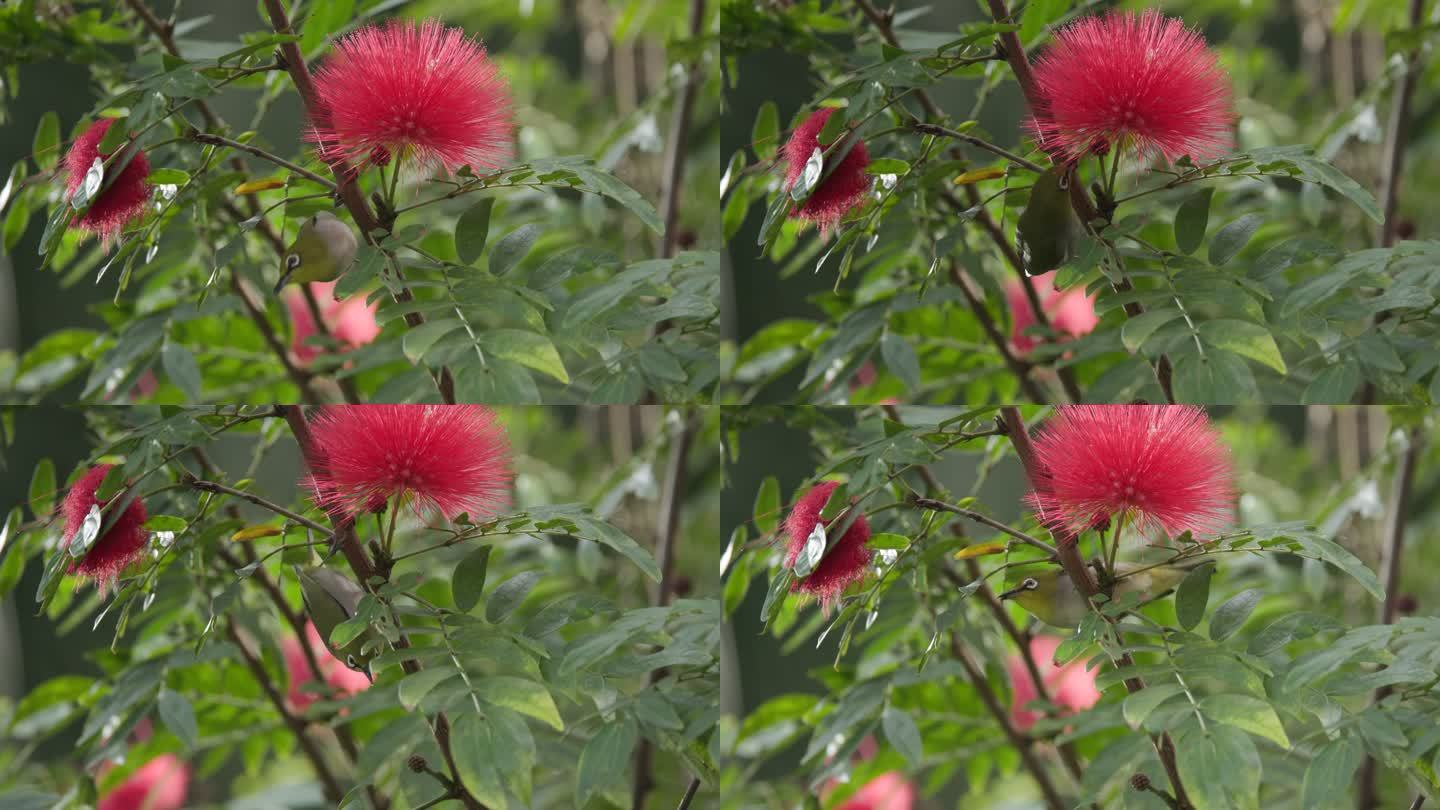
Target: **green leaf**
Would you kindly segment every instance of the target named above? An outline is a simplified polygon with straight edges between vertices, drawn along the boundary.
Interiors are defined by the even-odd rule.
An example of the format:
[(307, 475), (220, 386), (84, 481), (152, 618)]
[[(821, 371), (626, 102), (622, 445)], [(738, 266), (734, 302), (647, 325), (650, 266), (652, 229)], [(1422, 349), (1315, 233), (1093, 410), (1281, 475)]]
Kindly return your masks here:
[(778, 131), (779, 127), (778, 109), (774, 101), (767, 100), (761, 106), (756, 115), (751, 134), (752, 144), (756, 154), (762, 161), (770, 159), (777, 151), (779, 143)]
[(498, 624), (511, 614), (521, 603), (541, 577), (540, 572), (528, 571), (516, 575), (502, 583), (491, 593), (486, 605), (486, 617), (489, 622)]
[(60, 154), (60, 120), (57, 112), (49, 110), (42, 115), (35, 132), (32, 143), (32, 157), (42, 171), (48, 171), (54, 169), (58, 162)]
[(1206, 188), (1190, 196), (1182, 203), (1177, 211), (1174, 222), (1174, 235), (1178, 250), (1185, 254), (1193, 254), (1202, 243), (1208, 223), (1209, 210), (1213, 193), (1213, 188)]
[(198, 402), (202, 397), (202, 374), (192, 353), (184, 346), (167, 339), (162, 345), (161, 354), (162, 365), (168, 378), (183, 392), (189, 401)]
[(1243, 359), (1229, 352), (1215, 349), (1203, 355), (1189, 353), (1176, 360), (1173, 378), (1173, 388), (1176, 399), (1181, 402), (1203, 404), (1224, 404), (1249, 401), (1256, 395), (1256, 386), (1253, 376)]
[(1207, 605), (1211, 580), (1215, 571), (1214, 561), (1206, 561), (1192, 569), (1178, 587), (1175, 599), (1175, 606), (1178, 624), (1185, 630), (1191, 630), (1198, 625), (1202, 618)]
[(408, 711), (414, 711), (425, 696), (441, 683), (453, 677), (459, 673), (451, 666), (439, 666), (425, 669), (415, 673), (406, 675), (399, 683), (398, 696), (401, 705)]
[(515, 362), (546, 374), (567, 385), (570, 379), (557, 350), (550, 338), (534, 332), (515, 329), (496, 329), (484, 332), (479, 339), (482, 349), (500, 358)]
[(872, 536), (866, 544), (869, 548), (876, 549), (883, 549), (902, 550), (908, 547), (911, 543), (909, 538), (902, 535), (891, 533), (879, 533)]
[(452, 751), (460, 780), (474, 797), (488, 807), (504, 810), (507, 806), (507, 798), (496, 762), (502, 759), (503, 754), (497, 747), (486, 718), (474, 712), (465, 712), (455, 721), (452, 730), (451, 741)]
[(1346, 360), (1325, 368), (1306, 388), (1301, 397), (1301, 404), (1348, 404), (1352, 399), (1361, 381), (1360, 369), (1354, 362)]
[(921, 370), (916, 353), (907, 340), (887, 330), (883, 335), (880, 342), (881, 354), (887, 368), (899, 377), (908, 391), (914, 392), (919, 389), (921, 380)]
[(190, 180), (190, 176), (187, 172), (173, 168), (163, 167), (152, 170), (147, 178), (147, 182), (151, 185), (184, 185)]
[(469, 613), (480, 601), (483, 591), (487, 574), (488, 561), (494, 546), (484, 545), (472, 552), (457, 564), (452, 575), (452, 593), (457, 609)]
[(538, 174), (542, 175), (555, 171), (567, 171), (578, 177), (585, 187), (619, 203), (638, 217), (656, 234), (663, 234), (664, 226), (653, 205), (632, 188), (609, 172), (600, 168), (589, 158), (571, 156), (531, 161), (530, 166)]
[(489, 676), (474, 684), (475, 694), (483, 701), (507, 708), (541, 721), (558, 731), (564, 731), (564, 725), (551, 695), (543, 684), (520, 678), (508, 676)]
[(188, 525), (186, 520), (177, 516), (165, 515), (154, 515), (147, 519), (143, 525), (144, 529), (154, 532), (160, 532), (165, 531), (178, 533), (184, 531)]
[(1254, 807), (1260, 786), (1261, 766), (1259, 755), (1250, 737), (1242, 731), (1222, 725), (1210, 727), (1208, 735), (1193, 725), (1175, 740), (1176, 749), (1184, 753), (1177, 760), (1181, 781), (1197, 810), (1231, 810), (1237, 808)]
[(865, 168), (866, 174), (877, 175), (902, 175), (908, 173), (910, 165), (905, 161), (893, 158), (875, 158)]
[(757, 492), (752, 513), (757, 530), (763, 535), (773, 534), (778, 527), (781, 511), (779, 482), (774, 475), (765, 477)]
[(405, 332), (402, 342), (402, 346), (405, 357), (413, 364), (419, 364), (427, 351), (439, 340), (446, 335), (464, 326), (457, 319), (432, 319)]
[(494, 198), (485, 198), (462, 213), (456, 223), (454, 237), (457, 257), (462, 264), (472, 265), (481, 256), (487, 241), (494, 202)]
[(574, 521), (582, 537), (602, 544), (620, 553), (628, 559), (653, 581), (659, 582), (661, 575), (658, 565), (650, 552), (622, 530), (605, 521), (588, 517), (577, 517)]
[(1235, 595), (1217, 608), (1210, 621), (1209, 633), (1213, 640), (1220, 641), (1228, 637), (1240, 628), (1258, 603), (1263, 594), (1259, 589), (1247, 589)]
[(1183, 313), (1177, 309), (1158, 308), (1149, 310), (1138, 316), (1125, 321), (1121, 330), (1121, 340), (1126, 349), (1132, 353), (1137, 353), (1148, 339), (1165, 324), (1182, 317)]
[(580, 755), (577, 771), (575, 794), (576, 808), (583, 808), (595, 792), (609, 786), (622, 786), (631, 767), (630, 758), (637, 739), (637, 730), (633, 719), (627, 716), (622, 719), (604, 724), (585, 746)]
[(1019, 34), (1020, 42), (1028, 48), (1048, 25), (1059, 20), (1069, 7), (1069, 0), (1034, 0), (1026, 4), (1021, 20), (1021, 26)]
[(1207, 344), (1255, 361), (1272, 369), (1281, 374), (1285, 374), (1287, 369), (1285, 362), (1273, 337), (1267, 328), (1247, 321), (1228, 319), (1201, 322), (1199, 329), (1202, 339)]
[(923, 741), (914, 720), (909, 713), (887, 705), (882, 713), (882, 726), (887, 740), (905, 758), (912, 768), (918, 768), (923, 760)]
[(1199, 708), (1207, 717), (1217, 722), (1227, 724), (1269, 740), (1286, 749), (1290, 748), (1290, 742), (1278, 716), (1269, 703), (1251, 696), (1235, 694), (1219, 694), (1206, 697), (1200, 701)]
[(1318, 751), (1305, 771), (1301, 793), (1300, 806), (1312, 810), (1352, 806), (1349, 798), (1351, 781), (1364, 758), (1363, 749), (1356, 739), (1347, 735), (1331, 741)]
[(1211, 240), (1209, 251), (1209, 262), (1216, 267), (1223, 265), (1236, 255), (1248, 242), (1264, 220), (1260, 214), (1246, 214), (1222, 227)]
[(1160, 704), (1184, 691), (1180, 685), (1171, 683), (1151, 685), (1126, 697), (1123, 704), (1122, 712), (1126, 722), (1133, 728), (1140, 728), (1145, 720)]
[(44, 518), (50, 515), (53, 510), (57, 492), (55, 467), (52, 460), (47, 457), (41, 459), (33, 471), (29, 489), (29, 502), (32, 512), (36, 518)]
[(198, 731), (195, 716), (190, 703), (183, 695), (167, 688), (162, 688), (158, 694), (157, 706), (160, 717), (166, 727), (178, 737), (187, 750), (193, 751), (198, 743)]
[(496, 244), (489, 259), (489, 270), (496, 276), (503, 276), (519, 263), (530, 250), (543, 230), (539, 225), (527, 224), (509, 233)]

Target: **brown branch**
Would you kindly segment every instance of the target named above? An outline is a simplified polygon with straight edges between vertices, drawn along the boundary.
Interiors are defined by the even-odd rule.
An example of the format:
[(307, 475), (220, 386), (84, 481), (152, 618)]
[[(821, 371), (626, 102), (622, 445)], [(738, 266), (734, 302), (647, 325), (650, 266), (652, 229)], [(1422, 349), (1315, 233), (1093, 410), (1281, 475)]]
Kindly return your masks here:
[[(1075, 586), (1085, 597), (1092, 610), (1097, 609), (1091, 598), (1099, 593), (1098, 585), (1080, 556), (1078, 548), (1078, 538), (1073, 531), (1059, 523), (1052, 522), (1049, 527), (1054, 535), (1061, 564)], [(1026, 426), (1018, 408), (1012, 406), (1000, 409), (1013, 446), (1033, 489), (1044, 489), (1047, 474), (1040, 466), (1034, 452)], [(1183, 810), (1194, 807), (1189, 801), (1180, 778), (1174, 744), (1167, 731), (1150, 738), (1170, 782), (1176, 801)], [(1135, 665), (1129, 652), (1121, 652), (1111, 659), (1117, 668), (1129, 668)], [(1146, 688), (1143, 679), (1132, 677), (1123, 681), (1128, 693), (1133, 694)], [(1119, 639), (1119, 630), (1113, 618), (1101, 615)]]
[(309, 737), (304, 720), (290, 711), (284, 696), (276, 689), (262, 663), (249, 648), (238, 632), (233, 620), (226, 619), (225, 626), (227, 633), (239, 651), (246, 665), (296, 738), (306, 756), (310, 760), (328, 800), (338, 805), (346, 793), (314, 740)]
[[(1381, 187), (1381, 199), (1383, 203), (1383, 220), (1380, 227), (1380, 243), (1382, 247), (1392, 247), (1397, 237), (1398, 220), (1396, 214), (1405, 153), (1408, 141), (1410, 109), (1414, 92), (1422, 71), (1422, 46), (1417, 39), (1417, 46), (1406, 56), (1406, 67), (1391, 111)], [(1410, 0), (1408, 7), (1410, 29), (1417, 32), (1423, 24), (1423, 0)]]
[[(1384, 625), (1392, 624), (1396, 618), (1399, 599), (1400, 564), (1416, 469), (1424, 445), (1423, 436), (1417, 428), (1406, 432), (1407, 446), (1397, 465), (1385, 527), (1384, 557), (1382, 561), (1382, 575), (1384, 583), (1384, 597), (1377, 621)], [(1372, 810), (1379, 807), (1378, 780), (1378, 762), (1368, 755), (1359, 774), (1357, 810)], [(1384, 686), (1375, 691), (1374, 702), (1379, 704), (1394, 691), (1392, 687)]]
[(194, 142), (232, 149), (248, 153), (279, 166), (334, 191), (336, 187), (334, 182), (318, 174), (256, 146), (227, 138), (216, 134), (193, 131), (188, 134), (188, 139)]
[[(240, 298), (243, 307), (266, 343), (275, 354), (287, 374), (299, 389), (302, 399), (308, 402), (318, 402), (321, 398), (311, 387), (315, 375), (307, 370), (299, 368), (292, 360), (286, 347), (278, 338), (263, 308), (257, 304), (244, 287), (239, 275), (231, 271), (231, 290)], [(159, 18), (143, 0), (125, 0), (127, 6), (136, 14), (169, 54), (177, 57), (181, 55), (174, 37), (173, 26)], [(277, 256), (283, 257), (286, 245), (268, 221), (261, 218), (255, 229), (273, 248)], [(195, 99), (194, 103), (209, 129), (221, 129), (225, 123), (205, 99)], [(226, 199), (221, 202), (222, 209), (233, 222), (237, 224), (251, 219), (256, 214), (246, 215), (231, 201)], [(359, 402), (352, 380), (345, 379), (339, 381), (340, 390), (348, 402)], [(242, 157), (235, 155), (231, 164), (244, 175), (249, 173)], [(328, 325), (316, 318), (316, 332), (333, 339)]]
[[(376, 590), (376, 580), (388, 581), (389, 565), (383, 562), (379, 568), (369, 557), (357, 537), (352, 519), (342, 518), (334, 521), (334, 541), (346, 559), (361, 586), (372, 593)], [(468, 810), (485, 810), (485, 806), (466, 789), (461, 781), (450, 742), (450, 723), (445, 713), (437, 712), (434, 717), (433, 735), (450, 771), (454, 784), (460, 791), (458, 798)], [(312, 474), (318, 474), (323, 466), (318, 459), (306, 417), (300, 405), (279, 406), (299, 446), (306, 467)], [(401, 660), (401, 667), (409, 675), (423, 670), (420, 663), (413, 659)], [(398, 649), (410, 649), (410, 644), (406, 635), (401, 631), (393, 646)]]
[(1001, 532), (1044, 551), (1053, 558), (1056, 552), (1055, 548), (1036, 538), (1014, 529), (1006, 524), (975, 511), (956, 506), (942, 500), (931, 498), (914, 498), (915, 504), (921, 508), (933, 511), (943, 511), (956, 514)]
[(969, 657), (957, 634), (950, 637), (952, 655), (964, 669), (972, 687), (994, 719), (1000, 726), (1013, 747), (1017, 750), (1025, 766), (1035, 780), (1048, 806), (1054, 810), (1067, 810), (1072, 806), (1061, 797), (1043, 766), (1036, 757), (1030, 739), (1015, 728), (1007, 712), (991, 689), (985, 675)]
[[(966, 560), (972, 581), (980, 581), (979, 592), (995, 619), (1016, 644), (1019, 652), (1036, 686), (1037, 696), (1048, 702), (1052, 702), (1029, 647), (1029, 639), (1013, 622), (1004, 606), (980, 574), (979, 568), (974, 559)], [(1073, 745), (1068, 742), (1057, 745), (1062, 763), (1078, 784), (1083, 779), (1083, 772)], [(927, 465), (915, 465), (915, 469), (925, 483), (928, 491), (937, 496), (943, 495), (947, 492)], [(896, 423), (904, 424), (899, 409), (893, 405), (885, 405), (884, 409), (888, 417)], [(941, 571), (957, 586), (965, 585), (949, 565), (945, 565)], [(1004, 722), (1009, 723), (1008, 714)]]
[[(1045, 311), (1034, 286), (1034, 281), (1025, 270), (1023, 261), (1000, 227), (982, 206), (974, 217), (1016, 272), (1031, 307), (1036, 324), (1048, 331), (1052, 329), (1049, 317)], [(870, 0), (855, 0), (857, 6), (870, 21), (884, 41), (893, 47), (899, 47), (899, 42), (893, 30), (891, 14), (880, 12)], [(978, 193), (973, 186), (966, 186), (969, 205), (962, 203), (949, 188), (940, 188), (942, 199), (957, 211), (963, 211), (980, 205)], [(1082, 397), (1072, 368), (1059, 366), (1056, 371), (1068, 397), (1075, 402), (1081, 401)], [(913, 95), (929, 117), (938, 120), (947, 117), (926, 90), (917, 89)], [(996, 343), (1012, 372), (1019, 374), (1007, 346)], [(962, 286), (962, 290), (968, 302), (973, 295)], [(961, 283), (952, 271), (951, 281)], [(952, 154), (958, 157), (960, 151), (952, 149)], [(1024, 388), (1024, 375), (1019, 375)], [(1036, 402), (1044, 402), (1044, 398), (1036, 398)], [(972, 303), (972, 311), (979, 312)]]
[(959, 264), (953, 257), (949, 257), (949, 277), (959, 290), (982, 329), (995, 347), (1005, 364), (1015, 376), (1020, 387), (1027, 397), (1037, 403), (1049, 402), (1046, 394), (1030, 376), (1030, 363), (1014, 354), (1007, 337), (1002, 333), (987, 309), (979, 293), (973, 289), (973, 284), (960, 268)]
[[(330, 155), (322, 155), (335, 178), (336, 194), (349, 211), (367, 243), (378, 247), (375, 233), (390, 228), (389, 224), (380, 222), (366, 200), (357, 182), (358, 172), (343, 159)], [(318, 121), (323, 119), (322, 106), (317, 96), (307, 64), (297, 42), (284, 42), (279, 47), (287, 69), (311, 120)], [(264, 6), (274, 31), (279, 34), (294, 34), (291, 22), (280, 0), (264, 0)], [(448, 367), (441, 366), (436, 375), (436, 385), (443, 401), (452, 405), (455, 401), (453, 376)], [(415, 299), (396, 266), (395, 271), (400, 288), (392, 297), (399, 303), (409, 303)], [(411, 329), (425, 324), (425, 317), (419, 312), (406, 312), (403, 319)]]
[[(704, 79), (701, 74), (699, 58), (688, 66), (679, 104), (675, 111), (666, 163), (665, 179), (662, 194), (662, 206), (664, 229), (661, 247), (661, 258), (668, 258), (674, 255), (678, 242), (679, 201), (682, 194), (683, 171), (696, 96)], [(705, 0), (690, 0), (689, 34), (692, 40), (701, 36), (705, 14)]]
[[(656, 547), (661, 576), (654, 595), (653, 605), (661, 607), (669, 604), (674, 588), (674, 558), (684, 497), (688, 455), (695, 429), (688, 414), (673, 439), (665, 481), (658, 509), (657, 526), (659, 532)], [(636, 747), (636, 766), (633, 778), (631, 810), (644, 810), (649, 793), (655, 786), (652, 764), (653, 747), (648, 739), (642, 739)], [(665, 674), (665, 669), (648, 671), (645, 681), (645, 689), (652, 688)]]

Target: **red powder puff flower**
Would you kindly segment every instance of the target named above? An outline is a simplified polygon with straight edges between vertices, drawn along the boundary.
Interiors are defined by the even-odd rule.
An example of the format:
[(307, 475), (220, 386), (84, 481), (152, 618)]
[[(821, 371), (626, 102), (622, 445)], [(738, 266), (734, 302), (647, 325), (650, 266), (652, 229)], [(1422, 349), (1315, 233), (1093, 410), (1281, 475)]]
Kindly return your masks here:
[[(138, 150), (113, 180), (109, 175), (118, 168), (118, 161), (105, 167), (106, 177), (102, 184), (109, 183), (91, 202), (84, 214), (74, 219), (72, 225), (80, 230), (99, 235), (107, 247), (121, 232), (127, 224), (143, 215), (150, 193), (147, 182), (151, 167), (144, 152)], [(110, 155), (100, 153), (98, 147), (115, 120), (101, 118), (76, 139), (65, 156), (67, 201), (82, 184), (95, 160), (105, 161)]]
[[(1054, 655), (1062, 640), (1049, 636), (1037, 636), (1030, 640), (1030, 650), (1052, 703), (1069, 711), (1083, 711), (1095, 705), (1102, 695), (1095, 685), (1096, 672), (1086, 668), (1084, 660), (1078, 659), (1062, 667), (1054, 665)], [(1012, 689), (1011, 719), (1017, 729), (1024, 731), (1032, 727), (1041, 715), (1023, 707), (1039, 697), (1033, 678), (1019, 653), (1007, 659), (1006, 668)]]
[(1028, 497), (1044, 522), (1079, 532), (1124, 514), (1142, 533), (1160, 529), (1173, 536), (1185, 531), (1200, 533), (1222, 529), (1230, 517), (1234, 494), (1229, 453), (1218, 432), (1209, 423), (1203, 408), (1185, 405), (1062, 405), (1040, 430), (1034, 442), (1035, 457), (1044, 472), (1035, 492)]
[[(357, 295), (338, 301), (333, 298), (334, 282), (316, 282), (309, 285), (319, 305), (322, 319), (335, 339), (344, 347), (354, 348), (371, 343), (381, 330), (375, 317), (379, 304), (367, 304), (365, 295)], [(300, 291), (296, 288), (287, 294), (285, 300), (293, 326), (291, 352), (300, 364), (308, 364), (321, 353), (321, 348), (308, 342), (309, 338), (316, 334), (316, 327), (308, 305)]]
[(855, 791), (846, 801), (837, 806), (836, 810), (910, 810), (914, 803), (916, 795), (915, 787), (899, 772), (891, 771), (880, 774)]
[(511, 476), (508, 440), (493, 411), (477, 405), (348, 405), (323, 408), (310, 426), (317, 464), (309, 483), (319, 505), (331, 513), (356, 515), (381, 508), (389, 498), (408, 495), (416, 511), (435, 509), (449, 519), (467, 512), (473, 519), (492, 516), (507, 505)]
[[(341, 696), (352, 695), (368, 688), (371, 682), (364, 673), (351, 669), (329, 652), (313, 623), (306, 622), (306, 634), (309, 647), (315, 654), (323, 681)], [(315, 693), (301, 688), (314, 680), (315, 676), (298, 638), (294, 636), (287, 636), (282, 643), (282, 651), (289, 679), (288, 701), (296, 711), (303, 711), (318, 698)]]
[[(1090, 333), (1100, 321), (1094, 310), (1095, 298), (1087, 295), (1083, 287), (1078, 286), (1063, 292), (1054, 287), (1055, 272), (1037, 275), (1032, 279), (1040, 299), (1042, 308), (1049, 319), (1052, 329), (1058, 334), (1076, 337)], [(1037, 344), (1037, 337), (1026, 333), (1036, 322), (1032, 307), (1019, 279), (1013, 278), (1006, 285), (1006, 298), (1012, 321), (1010, 341), (1016, 352), (1022, 355), (1028, 354)]]
[(108, 792), (98, 803), (97, 810), (181, 810), (186, 802), (190, 777), (190, 767), (173, 754), (162, 754), (143, 765), (122, 782)]
[[(830, 174), (818, 183), (804, 203), (790, 212), (791, 217), (818, 224), (823, 232), (828, 232), (850, 211), (861, 205), (871, 185), (870, 179), (864, 172), (869, 163), (868, 152), (863, 141), (857, 140)], [(790, 190), (803, 175), (807, 164), (817, 147), (823, 154), (829, 145), (820, 143), (819, 136), (826, 123), (834, 112), (833, 108), (821, 108), (812, 114), (795, 129), (783, 150), (787, 162), (786, 189)], [(834, 160), (834, 154), (827, 156), (827, 160)]]
[[(828, 610), (847, 587), (864, 579), (872, 554), (866, 544), (870, 537), (870, 528), (864, 516), (860, 514), (808, 576), (795, 579), (791, 589), (821, 599), (823, 609)], [(829, 481), (818, 483), (797, 500), (785, 522), (785, 528), (789, 539), (786, 560), (787, 567), (793, 567), (808, 538), (821, 521), (821, 513), (838, 482)]]
[[(147, 514), (143, 503), (137, 496), (128, 505), (104, 534), (97, 537), (82, 558), (71, 564), (69, 571), (93, 579), (103, 587), (116, 579), (122, 570), (142, 554), (149, 535), (143, 527)], [(65, 520), (63, 545), (67, 548), (76, 538), (92, 508), (98, 506), (102, 513), (102, 523), (111, 516), (103, 512), (108, 502), (95, 498), (96, 492), (112, 465), (97, 465), (86, 472), (69, 490), (62, 507)]]
[(414, 159), (422, 166), (453, 171), (467, 164), (476, 168), (498, 168), (509, 157), (512, 128), (509, 87), (481, 43), (468, 37), (461, 29), (444, 27), (438, 20), (427, 20), (418, 27), (411, 21), (392, 21), (383, 27), (366, 26), (340, 40), (313, 78), (323, 111), (307, 138), (318, 144), (323, 158), (356, 163), (370, 159), (383, 166), (394, 154)]
[(1145, 158), (1159, 154), (1169, 162), (1186, 155), (1196, 158), (1216, 157), (1229, 147), (1233, 117), (1228, 79), (1200, 33), (1187, 29), (1182, 21), (1152, 8), (1139, 15), (1126, 11), (1082, 18), (1060, 30), (1034, 66), (1035, 89), (1042, 100), (1030, 125), (1042, 147), (1071, 162), (1098, 150), (1131, 145)]

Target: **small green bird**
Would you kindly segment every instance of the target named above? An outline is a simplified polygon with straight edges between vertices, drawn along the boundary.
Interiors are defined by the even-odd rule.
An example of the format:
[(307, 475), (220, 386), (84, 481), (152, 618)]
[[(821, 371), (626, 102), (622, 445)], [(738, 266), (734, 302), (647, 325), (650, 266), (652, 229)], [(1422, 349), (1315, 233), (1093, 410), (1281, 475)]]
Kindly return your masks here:
[(1075, 240), (1075, 225), (1077, 221), (1072, 209), (1068, 188), (1063, 175), (1052, 169), (1041, 174), (1031, 188), (1029, 201), (1018, 222), (1017, 229), (1018, 247), (1026, 266), (1026, 272), (1032, 276), (1048, 272), (1064, 264), (1071, 256)]
[[(303, 568), (297, 565), (293, 567), (301, 584), (306, 611), (330, 653), (349, 668), (369, 674), (369, 663), (379, 648), (379, 636), (370, 627), (343, 647), (337, 649), (329, 640), (335, 628), (355, 615), (364, 592), (358, 584), (338, 573), (319, 567)], [(364, 650), (366, 642), (377, 642), (368, 653)]]
[(299, 284), (337, 279), (353, 263), (359, 244), (351, 228), (328, 211), (320, 211), (305, 221), (291, 245), (287, 247), (284, 255), (282, 273), (275, 287), (276, 295), (289, 283)]
[[(1028, 575), (1013, 588), (998, 595), (1002, 600), (1011, 599), (1042, 622), (1061, 629), (1074, 629), (1089, 610), (1085, 599), (1068, 575), (1060, 568), (1049, 568)], [(1154, 566), (1124, 562), (1116, 564), (1117, 578), (1109, 594), (1113, 600), (1129, 593), (1138, 593), (1146, 601), (1159, 597), (1177, 586), (1190, 569), (1166, 565)]]

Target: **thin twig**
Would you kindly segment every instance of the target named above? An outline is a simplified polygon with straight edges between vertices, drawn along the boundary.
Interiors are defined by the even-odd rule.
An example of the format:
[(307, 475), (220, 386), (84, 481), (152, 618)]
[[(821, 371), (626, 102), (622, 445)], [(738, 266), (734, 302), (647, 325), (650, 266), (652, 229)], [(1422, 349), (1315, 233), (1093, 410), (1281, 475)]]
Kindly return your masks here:
[(961, 141), (993, 153), (1017, 165), (1036, 173), (1044, 173), (1046, 168), (1028, 159), (978, 137), (935, 124), (917, 122), (911, 125), (911, 129), (918, 133), (944, 137)]
[[(1384, 598), (1379, 611), (1378, 622), (1384, 626), (1394, 623), (1399, 602), (1400, 565), (1408, 516), (1416, 469), (1424, 445), (1423, 436), (1417, 428), (1406, 433), (1407, 445), (1398, 461), (1384, 532), (1385, 540), (1382, 574), (1384, 585)], [(1371, 810), (1379, 806), (1378, 779), (1378, 762), (1372, 757), (1367, 757), (1360, 771), (1357, 805), (1357, 810)], [(1393, 692), (1392, 686), (1383, 686), (1375, 691), (1374, 702), (1379, 703)]]
[(977, 321), (1017, 381), (1021, 389), (1032, 401), (1043, 404), (1049, 400), (1046, 394), (1030, 376), (1030, 363), (1015, 354), (1007, 338), (993, 319), (979, 293), (974, 289), (971, 281), (960, 268), (958, 261), (948, 256), (949, 276), (953, 284), (958, 288)]
[(698, 777), (693, 776), (680, 803), (677, 807), (677, 810), (688, 810), (689, 807), (699, 789), (701, 783)]
[(187, 483), (192, 488), (197, 490), (229, 495), (240, 498), (284, 517), (291, 521), (326, 535), (330, 534), (331, 530), (323, 525), (257, 495), (214, 482), (191, 478)]
[[(660, 500), (657, 518), (657, 562), (661, 570), (661, 577), (654, 595), (654, 606), (661, 607), (668, 605), (674, 590), (674, 558), (684, 497), (688, 455), (695, 429), (687, 413), (673, 436), (666, 477)], [(632, 786), (632, 810), (644, 810), (648, 795), (655, 785), (652, 766), (653, 747), (648, 739), (642, 739), (636, 747), (636, 764)], [(648, 671), (645, 681), (645, 689), (652, 688), (667, 672), (663, 669)]]
[(232, 620), (226, 618), (225, 625), (227, 633), (239, 651), (243, 660), (264, 692), (291, 730), (302, 750), (310, 760), (328, 800), (338, 805), (346, 793), (314, 740), (309, 737), (304, 720), (291, 712), (284, 696), (276, 689), (263, 665), (243, 640)]
[(1003, 523), (978, 512), (960, 507), (932, 498), (919, 497), (914, 499), (915, 504), (924, 509), (950, 512), (1000, 531), (1023, 542), (1045, 551), (1050, 558), (1055, 559), (1056, 549), (1044, 541), (1019, 531)]
[(246, 152), (289, 170), (329, 189), (334, 192), (337, 186), (333, 181), (254, 145), (237, 141), (215, 134), (192, 131), (186, 136), (194, 142), (224, 147)]

